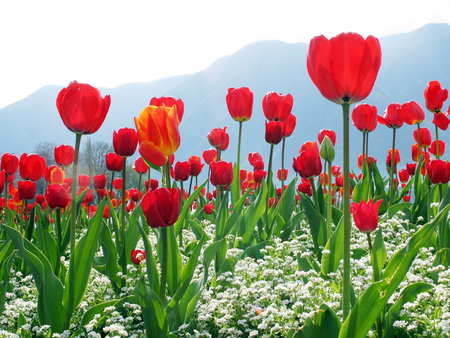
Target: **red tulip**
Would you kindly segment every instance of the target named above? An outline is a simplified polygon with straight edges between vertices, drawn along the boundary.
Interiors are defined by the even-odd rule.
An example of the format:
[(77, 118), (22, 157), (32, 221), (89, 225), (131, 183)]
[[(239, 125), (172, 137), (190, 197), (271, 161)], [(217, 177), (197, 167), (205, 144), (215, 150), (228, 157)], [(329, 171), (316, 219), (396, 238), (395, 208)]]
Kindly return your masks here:
[(100, 190), (105, 188), (106, 186), (107, 181), (106, 176), (105, 174), (100, 174), (102, 175), (98, 175), (94, 176), (94, 188), (96, 189), (100, 189)]
[(253, 174), (255, 183), (260, 183), (266, 178), (267, 174), (267, 172), (263, 170), (255, 170)]
[(253, 98), (253, 94), (248, 87), (243, 87), (241, 88), (229, 88), (228, 93), (226, 97), (226, 101), (229, 113), (233, 119), (237, 121), (242, 122), (249, 120), (252, 114)]
[(22, 200), (29, 200), (34, 198), (36, 193), (36, 184), (34, 181), (28, 180), (24, 180), (26, 181), (18, 181), (18, 190), (19, 198)]
[(343, 33), (329, 40), (322, 35), (312, 39), (309, 46), (307, 58), (307, 66), (309, 75), (312, 80), (323, 96), (329, 100), (339, 104), (346, 103), (353, 103), (358, 102), (366, 98), (371, 92), (381, 64), (381, 48), (378, 39), (370, 35), (365, 39), (357, 33)]
[(415, 101), (411, 101), (402, 105), (403, 116), (405, 123), (409, 124), (409, 125), (422, 123), (425, 119), (425, 113), (420, 105)]
[(323, 129), (319, 131), (318, 136), (318, 140), (320, 144), (321, 144), (325, 136), (328, 136), (333, 145), (334, 146), (336, 142), (336, 134), (333, 130), (329, 130)]
[(0, 194), (2, 193), (4, 188), (6, 177), (5, 173), (4, 171), (0, 171)]
[(146, 174), (149, 169), (149, 167), (145, 162), (142, 157), (140, 157), (135, 160), (134, 165), (133, 167), (136, 172), (140, 174)]
[(204, 160), (208, 165), (213, 161), (215, 161), (217, 156), (217, 152), (216, 149), (212, 148), (214, 149), (205, 150), (202, 155)]
[(332, 174), (333, 176), (337, 176), (341, 175), (341, 170), (340, 166), (332, 166), (331, 169), (332, 170)]
[(408, 163), (406, 164), (406, 168), (407, 170), (409, 175), (412, 176), (416, 173), (415, 172), (417, 164), (415, 163)]
[(115, 189), (120, 191), (121, 190), (122, 190), (123, 183), (123, 179), (121, 178), (118, 178), (114, 179), (112, 183), (113, 183), (114, 190)]
[[(256, 152), (255, 152), (253, 153), (249, 153), (248, 155), (248, 159), (249, 163), (253, 166), (255, 166), (257, 162), (263, 162), (262, 155)], [(264, 164), (263, 167), (264, 169)]]
[(427, 161), (426, 168), (427, 172), (431, 182), (434, 184), (443, 183), (448, 183), (450, 180), (450, 163), (439, 159), (435, 159), (428, 162)]
[(135, 129), (129, 128), (123, 128), (113, 132), (113, 144), (114, 150), (119, 156), (123, 156), (127, 157), (131, 156), (135, 153), (137, 146), (138, 142), (137, 133)]
[[(418, 145), (423, 147), (427, 147), (431, 145), (431, 141), (432, 137), (430, 130), (427, 128), (422, 128), (418, 129), (415, 129), (413, 132), (414, 139)], [(420, 143), (419, 140), (419, 134), (420, 136)], [(420, 129), (420, 134), (419, 132)]]
[(302, 193), (309, 195), (307, 196), (312, 196), (312, 187), (311, 182), (307, 179), (303, 178), (302, 177), (301, 182), (297, 187), (298, 191)]
[(232, 183), (233, 179), (233, 171), (232, 162), (218, 161), (210, 164), (211, 173), (210, 178), (211, 184), (215, 186), (226, 186)]
[(282, 121), (283, 125), (283, 137), (287, 137), (291, 136), (296, 126), (296, 118), (293, 114), (289, 114), (287, 118), (286, 119)]
[(142, 250), (131, 250), (131, 261), (136, 265), (140, 265), (140, 263), (146, 259), (146, 251)]
[(440, 112), (439, 113), (435, 113), (432, 121), (436, 126), (442, 130), (447, 130), (448, 127), (450, 123), (450, 120), (444, 113)]
[(79, 186), (85, 188), (83, 187), (88, 187), (90, 183), (90, 176), (85, 174), (82, 174), (78, 176), (78, 184)]
[(287, 180), (288, 174), (288, 169), (284, 169), (283, 172), (280, 168), (277, 172), (277, 177), (280, 181), (283, 180)]
[(149, 226), (153, 228), (164, 227), (170, 226), (176, 222), (179, 216), (181, 200), (181, 194), (179, 189), (169, 188), (157, 188), (157, 189), (148, 191), (141, 200), (141, 207)]
[(45, 158), (42, 157), (36, 154), (29, 154), (23, 153), (20, 158), (19, 165), (20, 176), (24, 179), (35, 181), (39, 180), (44, 174), (47, 168)]
[(69, 166), (73, 163), (74, 159), (74, 152), (75, 152), (73, 147), (69, 145), (59, 145), (54, 148), (54, 155), (55, 161), (58, 165), (63, 166)]
[(209, 203), (204, 205), (204, 210), (205, 214), (209, 215), (213, 214), (213, 210), (215, 209), (213, 204), (211, 202)]
[(158, 188), (159, 184), (159, 182), (155, 179), (150, 179), (150, 181), (146, 181), (145, 184), (146, 190), (154, 190)]
[(404, 122), (402, 106), (397, 103), (393, 103), (389, 105), (385, 111), (383, 116), (378, 116), (377, 118), (380, 123), (385, 125), (390, 128), (400, 128), (403, 124)]
[(106, 168), (111, 171), (119, 172), (122, 171), (123, 163), (123, 158), (115, 153), (109, 153), (107, 154), (106, 155)]
[(65, 179), (65, 173), (63, 169), (61, 167), (57, 166), (50, 166), (46, 171), (44, 176), (45, 180), (51, 184), (63, 184)]
[(190, 175), (195, 177), (199, 175), (201, 172), (204, 165), (204, 164), (201, 163), (201, 161), (200, 157), (196, 156), (193, 156), (189, 157), (188, 161), (190, 164)]
[[(428, 149), (429, 152), (435, 156), (437, 156), (437, 146), (436, 141), (433, 141)], [(445, 151), (445, 143), (443, 140), (439, 140), (439, 150), (440, 156), (444, 156), (443, 155)]]
[[(392, 161), (392, 153), (393, 153), (392, 149), (389, 149), (388, 154), (386, 158), (386, 165), (389, 167), (391, 167)], [(400, 154), (398, 150), (399, 149), (395, 149), (394, 162), (394, 168), (400, 161)]]
[(184, 112), (184, 102), (180, 99), (176, 99), (172, 97), (168, 96), (157, 98), (155, 97), (151, 99), (149, 104), (152, 106), (162, 106), (171, 107), (176, 106), (176, 113), (180, 122), (181, 122)]
[(189, 178), (190, 174), (191, 163), (187, 161), (183, 162), (178, 162), (175, 164), (174, 175), (174, 179), (177, 181), (185, 181)]
[(280, 143), (283, 138), (283, 123), (279, 121), (271, 121), (267, 122), (266, 120), (265, 127), (266, 127), (265, 138), (266, 142), (273, 145)]
[(424, 95), (426, 103), (426, 106), (428, 110), (434, 113), (440, 112), (442, 108), (443, 104), (448, 98), (448, 89), (442, 88), (440, 82), (436, 81), (432, 81), (427, 84), (427, 86), (424, 91)]
[(90, 189), (88, 188), (86, 193), (83, 199), (83, 203), (85, 204), (89, 204), (93, 203), (94, 197)]
[[(411, 150), (412, 160), (416, 162), (418, 161), (419, 157), (419, 149), (417, 144), (413, 144)], [(430, 158), (430, 154), (429, 153), (425, 151), (420, 151), (421, 155), (424, 162), (428, 162)]]
[(299, 156), (293, 159), (294, 162), (293, 167), (295, 171), (299, 173), (301, 177), (306, 178), (317, 176), (321, 173), (322, 169), (322, 165), (318, 150), (311, 146), (307, 146), (305, 150), (301, 151)]
[(15, 154), (6, 153), (2, 155), (1, 162), (1, 169), (3, 172), (4, 170), (7, 175), (11, 175), (15, 173), (17, 170), (19, 166), (19, 160)]
[(70, 200), (70, 196), (66, 189), (60, 184), (50, 184), (47, 188), (45, 193), (45, 197), (48, 204), (52, 209), (59, 207), (60, 208), (64, 208), (69, 204)]
[(290, 114), (292, 109), (293, 103), (293, 96), (290, 94), (285, 95), (274, 92), (268, 92), (264, 97), (262, 102), (262, 106), (265, 117), (270, 121), (284, 121)]
[(350, 210), (353, 215), (356, 227), (363, 232), (370, 232), (376, 230), (378, 223), (378, 211), (379, 207), (383, 200), (378, 200), (375, 204), (371, 198), (367, 203), (363, 200), (359, 203), (353, 202), (350, 208)]
[(364, 132), (370, 132), (376, 129), (377, 123), (377, 107), (367, 104), (360, 104), (355, 107), (352, 112), (352, 118), (353, 124), (359, 131)]
[(103, 98), (100, 93), (99, 90), (87, 84), (83, 84), (73, 81), (67, 88), (63, 88), (59, 93), (56, 102), (58, 111), (66, 127), (73, 132), (80, 134), (91, 134), (96, 132), (101, 126), (108, 112), (110, 104), (110, 96), (108, 95)]
[(211, 145), (212, 146), (217, 149), (223, 151), (227, 149), (229, 144), (229, 135), (226, 131), (227, 127), (223, 127), (225, 128), (218, 128), (212, 129), (208, 135), (207, 136), (208, 140)]
[(398, 173), (399, 178), (402, 183), (407, 183), (409, 179), (410, 175), (407, 169), (400, 169)]

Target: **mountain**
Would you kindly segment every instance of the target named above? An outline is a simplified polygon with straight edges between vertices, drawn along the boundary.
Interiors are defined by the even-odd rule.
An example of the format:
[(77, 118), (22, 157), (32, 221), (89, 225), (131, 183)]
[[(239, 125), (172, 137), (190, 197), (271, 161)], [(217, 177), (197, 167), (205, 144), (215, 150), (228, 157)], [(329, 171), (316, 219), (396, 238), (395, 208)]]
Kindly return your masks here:
[[(185, 114), (180, 127), (182, 143), (176, 154), (177, 159), (184, 160), (191, 155), (201, 155), (203, 150), (210, 148), (206, 136), (212, 128), (227, 126), (230, 134), (230, 148), (223, 153), (224, 160), (235, 161), (238, 124), (229, 117), (225, 101), (228, 88), (247, 86), (255, 93), (253, 117), (243, 124), (243, 138), (242, 159), (249, 152), (259, 151), (267, 157), (269, 148), (264, 139), (264, 117), (261, 106), (262, 97), (269, 91), (293, 94), (295, 100), (293, 111), (297, 118), (297, 128), (287, 142), (286, 166), (290, 169), (292, 156), (297, 156), (299, 147), (304, 141), (316, 140), (319, 129), (334, 129), (338, 135), (336, 162), (341, 162), (340, 138), (342, 126), (341, 108), (323, 98), (315, 87), (307, 74), (306, 65), (307, 43), (291, 44), (279, 41), (260, 41), (251, 44), (231, 55), (219, 59), (203, 71), (194, 74), (173, 77), (147, 83), (131, 83), (112, 89), (100, 88), (102, 94), (111, 94), (111, 106), (103, 126), (96, 134), (90, 136), (93, 142), (99, 140), (111, 142), (113, 131), (126, 126), (134, 126), (133, 118), (148, 104), (150, 97), (168, 95), (183, 98), (185, 105)], [(446, 24), (430, 24), (408, 33), (392, 35), (380, 39), (383, 55), (382, 65), (373, 91), (365, 102), (376, 105), (380, 116), (389, 103), (416, 100), (424, 107), (423, 90), (430, 80), (439, 80), (444, 87), (449, 87), (450, 71), (450, 26)], [(64, 127), (55, 106), (55, 100), (61, 86), (46, 86), (25, 98), (0, 110), (1, 132), (0, 152), (31, 152), (38, 142), (49, 142), (57, 144), (74, 144), (74, 135)], [(380, 125), (370, 136), (369, 152), (382, 163), (391, 145), (392, 130)], [(397, 131), (397, 144), (402, 154), (402, 162), (410, 161), (410, 148), (413, 141), (411, 126), (404, 126)], [(353, 159), (361, 152), (361, 135), (355, 128), (351, 128), (351, 154)], [(281, 146), (276, 146), (274, 163), (280, 162)], [(423, 124), (434, 133), (431, 123), (431, 113), (427, 113), (427, 121)], [(449, 133), (441, 131), (440, 136), (446, 143), (450, 142)]]

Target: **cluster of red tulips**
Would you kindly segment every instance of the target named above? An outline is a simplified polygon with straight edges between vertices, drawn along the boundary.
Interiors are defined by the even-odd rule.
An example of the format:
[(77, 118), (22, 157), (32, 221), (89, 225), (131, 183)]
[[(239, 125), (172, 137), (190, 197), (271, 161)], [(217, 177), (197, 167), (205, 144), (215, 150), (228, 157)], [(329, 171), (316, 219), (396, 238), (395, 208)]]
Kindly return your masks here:
[[(0, 190), (4, 195), (0, 200), (5, 222), (1, 237), (6, 240), (9, 236), (21, 251), (20, 237), (30, 241), (29, 247), (46, 253), (47, 248), (34, 248), (32, 230), (34, 217), (42, 223), (41, 213), (55, 225), (56, 241), (59, 255), (70, 255), (70, 267), (66, 275), (56, 263), (43, 272), (24, 256), (34, 277), (48, 274), (56, 284), (66, 281), (59, 307), (68, 314), (56, 320), (50, 312), (41, 312), (41, 322), (50, 324), (56, 333), (69, 326), (71, 314), (76, 310), (85, 289), (88, 278), (75, 268), (81, 264), (91, 264), (98, 245), (117, 256), (105, 272), (117, 290), (125, 285), (116, 272), (127, 273), (127, 262), (137, 264), (146, 261), (149, 280), (141, 280), (135, 295), (138, 304), (166, 314), (165, 320), (145, 318), (146, 328), (165, 336), (171, 326), (167, 319), (173, 311), (184, 320), (190, 318), (180, 304), (199, 291), (191, 280), (194, 266), (205, 239), (199, 235), (197, 245), (189, 255), (189, 262), (183, 268), (175, 237), (179, 237), (179, 247), (183, 246), (183, 229), (201, 230), (193, 218), (208, 219), (216, 223), (216, 235), (209, 264), (214, 257), (217, 274), (227, 265), (226, 252), (231, 245), (243, 248), (258, 244), (277, 236), (290, 236), (297, 225), (293, 213), (303, 214), (311, 224), (311, 233), (318, 259), (322, 258), (321, 249), (334, 241), (342, 242), (343, 274), (343, 330), (352, 323), (350, 300), (350, 214), (358, 229), (367, 233), (371, 250), (370, 233), (377, 229), (379, 215), (401, 200), (413, 202), (418, 215), (423, 212), (419, 204), (437, 194), (443, 200), (450, 177), (450, 163), (442, 159), (446, 145), (439, 137), (439, 130), (447, 130), (450, 113), (441, 111), (449, 93), (436, 81), (429, 82), (424, 93), (427, 109), (433, 114), (435, 140), (428, 129), (420, 125), (426, 120), (425, 112), (416, 101), (390, 104), (382, 116), (377, 115), (377, 107), (361, 103), (350, 113), (353, 124), (363, 135), (362, 153), (357, 160), (362, 172), (357, 178), (350, 173), (349, 138), (350, 105), (363, 100), (371, 93), (381, 62), (381, 49), (377, 39), (371, 36), (366, 39), (350, 32), (328, 40), (323, 35), (312, 39), (308, 52), (307, 66), (311, 79), (325, 98), (343, 106), (343, 168), (332, 164), (335, 158), (336, 133), (331, 130), (320, 130), (317, 141), (309, 141), (299, 145), (299, 154), (291, 162), (296, 178), (286, 185), (289, 170), (284, 165), (285, 141), (295, 130), (296, 118), (292, 113), (294, 97), (290, 94), (268, 93), (262, 100), (262, 108), (265, 118), (265, 139), (270, 147), (267, 167), (260, 153), (248, 153), (248, 159), (253, 171), (240, 170), (243, 123), (252, 117), (254, 95), (248, 87), (230, 88), (225, 96), (230, 116), (239, 123), (238, 150), (235, 164), (223, 161), (220, 156), (228, 147), (230, 141), (227, 127), (212, 129), (207, 137), (212, 148), (203, 152), (202, 157), (192, 156), (185, 161), (174, 161), (174, 155), (181, 142), (179, 128), (184, 112), (184, 101), (170, 97), (153, 98), (134, 120), (136, 129), (122, 128), (113, 133), (113, 153), (105, 154), (106, 168), (113, 173), (109, 183), (104, 172), (92, 177), (94, 193), (90, 189), (91, 177), (77, 174), (81, 136), (94, 133), (100, 128), (108, 112), (111, 98), (90, 85), (74, 82), (60, 92), (56, 100), (58, 111), (66, 127), (76, 134), (75, 146), (61, 145), (54, 149), (55, 166), (47, 167), (45, 159), (37, 154), (5, 154), (1, 157)], [(369, 135), (377, 126), (377, 121), (393, 130), (392, 146), (385, 160), (390, 178), (384, 181), (377, 168), (377, 160), (369, 156)], [(404, 123), (418, 126), (413, 135), (412, 158), (414, 162), (399, 170), (400, 154), (395, 145), (396, 132)], [(126, 162), (138, 150), (141, 156), (134, 163), (133, 168), (139, 175), (139, 186), (127, 189)], [(77, 231), (86, 225), (81, 216), (80, 206), (84, 207), (90, 223), (87, 236), (77, 242)], [(158, 259), (154, 256), (147, 237), (150, 230), (158, 235)], [(281, 142), (282, 165), (274, 174), (273, 153)], [(43, 177), (47, 183), (44, 195), (36, 195), (36, 182)], [(412, 189), (413, 179), (428, 187), (428, 194)], [(202, 184), (197, 178), (207, 164), (208, 180)], [(134, 250), (139, 236), (143, 238), (147, 250)], [(151, 229), (142, 227), (137, 216), (141, 211)], [(161, 181), (150, 178), (150, 170), (161, 173)], [(234, 245), (226, 241), (229, 233), (237, 236)], [(427, 221), (436, 213), (428, 207)], [(279, 189), (272, 179), (275, 175), (281, 182)], [(383, 278), (380, 271), (374, 278), (375, 283)], [(105, 236), (100, 244), (96, 240), (101, 232)], [(342, 215), (342, 227), (334, 218)], [(61, 211), (66, 217), (66, 224), (60, 220)], [(431, 193), (432, 185), (437, 185), (436, 194)], [(145, 187), (140, 187), (143, 174), (145, 178)], [(21, 180), (14, 179), (18, 170)], [(41, 306), (47, 310), (44, 297)], [(71, 176), (66, 172), (71, 165)], [(112, 243), (114, 250), (105, 243)], [(122, 175), (114, 179), (116, 172)]]

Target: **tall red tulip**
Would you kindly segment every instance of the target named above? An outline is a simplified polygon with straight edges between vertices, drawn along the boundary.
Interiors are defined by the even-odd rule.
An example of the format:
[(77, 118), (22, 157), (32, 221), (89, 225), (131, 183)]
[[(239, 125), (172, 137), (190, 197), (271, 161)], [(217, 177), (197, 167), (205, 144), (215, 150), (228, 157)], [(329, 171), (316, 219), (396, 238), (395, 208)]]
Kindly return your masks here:
[(106, 164), (106, 168), (111, 171), (115, 172), (119, 172), (122, 171), (123, 163), (123, 157), (120, 156), (115, 153), (109, 153), (105, 155)]
[(205, 150), (202, 155), (204, 160), (208, 165), (213, 161), (215, 160), (217, 156), (217, 152), (216, 149), (208, 149), (210, 150)]
[(284, 121), (288, 117), (291, 112), (293, 104), (293, 96), (290, 94), (284, 95), (280, 93), (272, 92), (268, 92), (264, 97), (262, 102), (262, 106), (265, 117), (270, 121)]
[(353, 124), (359, 131), (363, 132), (367, 131), (368, 133), (376, 129), (377, 123), (377, 107), (367, 104), (360, 104), (355, 107), (352, 112), (352, 118)]
[(296, 119), (295, 115), (291, 114), (290, 113), (286, 119), (282, 121), (283, 123), (283, 137), (287, 137), (291, 136), (296, 126)]
[(90, 182), (90, 176), (85, 174), (82, 174), (78, 176), (78, 184), (79, 186), (84, 188), (89, 186)]
[(336, 132), (332, 130), (323, 129), (319, 131), (318, 136), (318, 140), (320, 144), (321, 144), (325, 136), (328, 136), (334, 146), (336, 142)]
[(293, 164), (293, 168), (301, 177), (306, 178), (317, 176), (321, 173), (322, 169), (322, 165), (320, 156), (318, 150), (313, 147), (307, 147), (305, 150), (301, 151), (299, 156), (293, 159), (294, 163)]
[(221, 151), (223, 151), (227, 149), (229, 144), (229, 135), (226, 131), (227, 127), (223, 127), (225, 128), (215, 128), (210, 131), (210, 132), (207, 136), (209, 143), (215, 148)]
[(403, 112), (403, 114), (404, 122), (410, 125), (414, 124), (418, 124), (422, 123), (425, 119), (425, 113), (420, 105), (415, 101), (412, 101), (402, 104), (401, 108)]
[(21, 155), (19, 165), (20, 176), (24, 179), (35, 181), (39, 180), (44, 174), (47, 168), (45, 158), (42, 157), (36, 154), (29, 154), (25, 153)]
[(56, 163), (61, 166), (65, 166), (65, 167), (69, 166), (73, 163), (74, 159), (74, 155), (75, 151), (73, 147), (69, 145), (59, 145), (54, 148), (54, 158)]
[(56, 102), (58, 111), (66, 127), (73, 132), (79, 134), (91, 134), (96, 132), (101, 126), (108, 112), (110, 104), (110, 96), (108, 95), (103, 98), (99, 90), (93, 87), (88, 84), (84, 84), (73, 81), (67, 88), (63, 88), (59, 93)]
[(445, 152), (445, 142), (441, 140), (437, 141), (439, 142), (433, 141), (428, 149), (428, 151), (432, 154), (436, 156), (438, 156), (437, 143), (439, 143), (439, 156), (442, 156)]
[(137, 146), (138, 141), (137, 137), (137, 133), (135, 129), (129, 128), (122, 128), (117, 131), (113, 131), (113, 144), (114, 150), (118, 155), (127, 157), (131, 156), (135, 153)]
[(149, 105), (152, 106), (162, 106), (171, 107), (176, 106), (176, 111), (179, 121), (180, 122), (181, 122), (184, 112), (184, 103), (182, 99), (176, 99), (170, 96), (162, 96), (164, 97), (156, 98), (158, 97), (153, 97), (150, 101)]
[(201, 161), (200, 157), (196, 156), (193, 156), (189, 157), (188, 161), (190, 164), (190, 175), (195, 177), (199, 175), (201, 172), (204, 165), (204, 164), (201, 163)]
[(229, 112), (231, 116), (235, 121), (242, 122), (246, 121), (250, 119), (252, 114), (253, 100), (253, 94), (248, 87), (244, 87), (240, 88), (229, 88), (226, 97), (226, 101)]
[[(419, 129), (415, 129), (413, 133), (413, 135), (414, 139), (419, 146), (423, 147), (427, 147), (431, 145), (431, 141), (432, 137), (430, 130), (427, 128), (421, 128)], [(420, 135), (420, 139), (419, 137)], [(420, 141), (420, 145), (419, 143)]]
[(186, 181), (190, 177), (190, 173), (191, 163), (187, 161), (183, 162), (178, 161), (175, 165), (174, 174), (174, 179), (177, 181)]
[(5, 172), (7, 175), (11, 175), (15, 173), (17, 170), (19, 166), (19, 161), (18, 157), (14, 154), (6, 153), (4, 153), (1, 158), (1, 170)]
[(226, 186), (231, 184), (233, 180), (233, 171), (232, 162), (218, 161), (210, 163), (211, 172), (210, 179), (211, 183), (215, 186)]
[(427, 109), (431, 112), (436, 113), (440, 112), (442, 108), (443, 104), (448, 98), (448, 90), (441, 87), (440, 81), (430, 81), (424, 91), (424, 95)]
[(362, 232), (370, 232), (376, 230), (378, 223), (378, 211), (379, 207), (383, 200), (378, 200), (374, 204), (371, 198), (367, 203), (363, 200), (359, 203), (353, 202), (350, 209), (354, 219), (356, 227)]
[(63, 186), (59, 184), (50, 184), (47, 188), (45, 193), (45, 197), (48, 204), (52, 209), (57, 208), (65, 208), (68, 204), (70, 200), (70, 196), (69, 194)]
[(148, 165), (145, 162), (142, 157), (140, 157), (135, 160), (134, 165), (133, 167), (136, 172), (140, 174), (146, 174), (149, 169)]
[(434, 184), (443, 183), (448, 183), (450, 180), (450, 163), (439, 159), (429, 161), (426, 165), (426, 169), (431, 182)]
[(269, 144), (274, 145), (279, 144), (283, 138), (283, 123), (279, 121), (271, 121), (267, 122), (267, 120), (265, 124), (266, 130), (265, 135), (265, 139)]
[(176, 222), (179, 216), (180, 211), (181, 197), (180, 190), (171, 188), (157, 188), (157, 189), (148, 191), (143, 197), (141, 201), (141, 207), (147, 221), (147, 224), (153, 228), (164, 227), (170, 226)]
[(34, 198), (36, 193), (36, 182), (29, 180), (26, 180), (22, 181), (18, 181), (18, 188), (19, 198), (22, 200), (29, 200)]
[(105, 174), (101, 174), (99, 175), (95, 175), (94, 178), (94, 188), (100, 190), (105, 188), (107, 183), (106, 176)]
[(378, 122), (385, 125), (390, 128), (396, 129), (401, 127), (405, 121), (404, 121), (402, 105), (401, 105), (397, 103), (393, 103), (389, 105), (385, 111), (383, 116), (378, 116)]

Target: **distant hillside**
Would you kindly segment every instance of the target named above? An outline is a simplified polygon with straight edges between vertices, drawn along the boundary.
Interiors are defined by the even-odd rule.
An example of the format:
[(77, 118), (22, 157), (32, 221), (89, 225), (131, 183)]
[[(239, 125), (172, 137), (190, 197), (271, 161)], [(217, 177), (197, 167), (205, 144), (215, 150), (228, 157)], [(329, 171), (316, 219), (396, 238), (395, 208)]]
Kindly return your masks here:
[[(91, 136), (93, 141), (100, 140), (111, 142), (113, 131), (125, 126), (133, 126), (133, 119), (153, 96), (169, 95), (182, 98), (185, 103), (185, 114), (181, 126), (182, 144), (175, 156), (182, 161), (192, 154), (201, 155), (202, 150), (210, 148), (205, 135), (213, 128), (227, 126), (231, 137), (230, 147), (223, 157), (230, 161), (235, 160), (238, 123), (232, 120), (227, 111), (225, 97), (229, 87), (249, 86), (255, 95), (253, 115), (250, 121), (244, 123), (243, 157), (249, 152), (259, 151), (267, 155), (269, 147), (264, 140), (264, 118), (261, 107), (261, 99), (269, 91), (293, 94), (295, 102), (293, 112), (297, 117), (297, 128), (287, 142), (287, 166), (290, 167), (292, 157), (297, 155), (298, 149), (303, 142), (316, 139), (319, 129), (335, 129), (340, 136), (342, 127), (340, 107), (322, 97), (309, 78), (306, 68), (307, 43), (290, 44), (278, 41), (259, 41), (245, 47), (232, 55), (221, 58), (205, 70), (191, 75), (179, 76), (146, 83), (131, 83), (112, 89), (101, 88), (102, 93), (111, 95), (112, 101), (109, 114), (99, 132)], [(389, 103), (416, 100), (424, 106), (423, 91), (428, 81), (439, 80), (446, 88), (450, 86), (450, 26), (446, 24), (431, 24), (411, 32), (380, 38), (383, 54), (383, 61), (375, 87), (366, 102), (377, 106), (381, 115)], [(11, 152), (20, 153), (33, 150), (36, 143), (45, 142), (74, 144), (74, 136), (63, 125), (55, 106), (55, 100), (61, 86), (46, 86), (24, 99), (0, 110), (1, 123), (0, 128), (0, 153)], [(380, 125), (370, 136), (370, 153), (383, 162), (391, 141), (391, 130)], [(404, 126), (398, 132), (397, 140), (402, 153), (402, 162), (410, 161), (410, 146), (413, 140), (410, 126)], [(361, 135), (356, 129), (352, 128), (351, 139), (351, 150), (354, 157), (359, 154), (361, 146)], [(341, 159), (341, 144), (338, 140), (336, 161)], [(449, 133), (440, 133), (445, 142), (450, 142)], [(281, 149), (277, 149), (274, 163), (279, 163)], [(430, 127), (431, 114), (424, 125)]]

